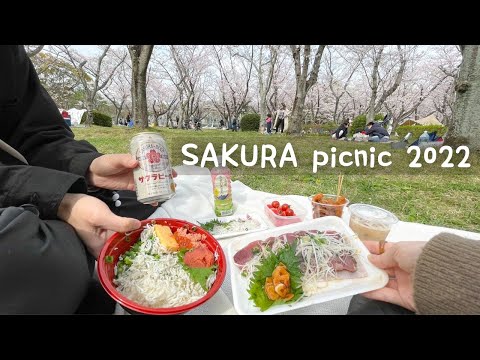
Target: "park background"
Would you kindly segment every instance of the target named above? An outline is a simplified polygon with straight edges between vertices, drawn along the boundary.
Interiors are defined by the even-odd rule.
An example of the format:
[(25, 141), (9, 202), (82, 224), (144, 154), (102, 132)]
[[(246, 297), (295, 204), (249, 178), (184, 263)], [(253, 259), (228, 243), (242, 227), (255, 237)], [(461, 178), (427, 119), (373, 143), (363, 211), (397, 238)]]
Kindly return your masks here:
[[(468, 172), (454, 171), (447, 173), (424, 172), (417, 174), (401, 170), (388, 173), (377, 170), (369, 174), (353, 174), (346, 176), (343, 184), (344, 194), (353, 203), (364, 202), (385, 208), (393, 212), (402, 220), (480, 232), (480, 174), (477, 166), (480, 143), (480, 58), (477, 45), (390, 45), (211, 45), (103, 45), (99, 46), (25, 45), (43, 85), (55, 101), (60, 111), (84, 110), (72, 128), (77, 139), (87, 139), (103, 153), (128, 152), (130, 139), (139, 131), (158, 131), (166, 140), (172, 152), (180, 142), (189, 141), (202, 145), (212, 141), (217, 146), (225, 142), (250, 145), (267, 143), (282, 146), (290, 141), (296, 149), (311, 153), (320, 146), (336, 146), (339, 150), (351, 148), (351, 143), (331, 140), (329, 134), (344, 121), (353, 120), (352, 132), (363, 129), (368, 121), (381, 120), (388, 114), (394, 142), (412, 131), (417, 138), (424, 130), (440, 132), (451, 146), (466, 145), (470, 146), (472, 167)], [(287, 171), (258, 173), (234, 173), (234, 178), (255, 189), (280, 194), (312, 195), (319, 192), (334, 193), (338, 178), (332, 174), (291, 173)], [(268, 136), (261, 132), (267, 112), (274, 115), (282, 103), (286, 104), (290, 114), (286, 133)], [(425, 128), (409, 125), (424, 117), (435, 117), (440, 124)], [(182, 159), (177, 150), (172, 156), (173, 165), (180, 165)], [(239, 133), (231, 131), (234, 118), (240, 125)], [(129, 113), (134, 127), (123, 126)], [(195, 122), (202, 123), (202, 131), (194, 131)], [(389, 150), (388, 144), (377, 144), (380, 149)], [(372, 145), (359, 143), (355, 145), (367, 149)]]

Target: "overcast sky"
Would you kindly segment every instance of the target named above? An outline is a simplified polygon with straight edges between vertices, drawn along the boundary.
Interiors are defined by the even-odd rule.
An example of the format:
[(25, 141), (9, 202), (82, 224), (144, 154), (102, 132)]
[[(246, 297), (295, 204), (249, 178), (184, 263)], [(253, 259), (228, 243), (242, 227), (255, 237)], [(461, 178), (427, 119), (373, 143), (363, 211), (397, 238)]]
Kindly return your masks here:
[[(99, 53), (100, 51), (98, 47), (98, 45), (72, 45), (72, 48), (76, 49), (81, 55), (86, 56), (91, 56), (96, 54), (94, 53)], [(122, 46), (126, 46), (124, 45), (112, 45), (112, 48), (116, 48)]]
[(76, 49), (81, 55), (88, 56), (94, 55), (97, 50), (98, 50), (96, 46), (97, 45), (72, 45), (72, 48)]

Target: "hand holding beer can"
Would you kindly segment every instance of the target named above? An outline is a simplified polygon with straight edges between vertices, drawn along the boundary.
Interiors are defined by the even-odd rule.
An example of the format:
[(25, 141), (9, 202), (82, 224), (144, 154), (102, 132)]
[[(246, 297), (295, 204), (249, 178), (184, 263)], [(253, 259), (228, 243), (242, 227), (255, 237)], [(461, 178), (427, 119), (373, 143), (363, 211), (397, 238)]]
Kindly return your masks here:
[(139, 166), (133, 171), (135, 184), (136, 188), (137, 200), (145, 204), (150, 204), (158, 202), (163, 202), (171, 198), (175, 195), (175, 185), (173, 179), (172, 169), (166, 143), (162, 137), (157, 133), (151, 132), (142, 132), (133, 137), (130, 144), (130, 153), (139, 162)]

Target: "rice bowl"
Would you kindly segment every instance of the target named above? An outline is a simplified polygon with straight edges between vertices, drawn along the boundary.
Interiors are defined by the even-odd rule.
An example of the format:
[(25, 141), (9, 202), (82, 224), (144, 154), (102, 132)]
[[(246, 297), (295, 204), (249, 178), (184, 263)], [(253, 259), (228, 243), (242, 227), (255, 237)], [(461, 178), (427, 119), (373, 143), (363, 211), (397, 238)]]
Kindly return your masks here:
[[(106, 243), (98, 259), (98, 273), (102, 285), (110, 296), (130, 312), (149, 314), (178, 314), (194, 309), (209, 299), (217, 292), (224, 280), (226, 271), (226, 263), (225, 256), (219, 244), (208, 232), (193, 224), (181, 220), (169, 219), (155, 219), (154, 223), (163, 227), (169, 227), (173, 233), (189, 231), (193, 229), (199, 241), (196, 247), (183, 252), (170, 249), (170, 251), (154, 237), (152, 220), (142, 220), (142, 228), (128, 235), (116, 233)], [(205, 270), (210, 267), (211, 271), (199, 271), (207, 274), (202, 282), (198, 283), (198, 277), (192, 276), (185, 264), (181, 260), (185, 254), (191, 253), (195, 250), (201, 254), (214, 254), (205, 265)], [(190, 256), (188, 261), (193, 264)], [(199, 267), (197, 259), (196, 265), (191, 265)]]

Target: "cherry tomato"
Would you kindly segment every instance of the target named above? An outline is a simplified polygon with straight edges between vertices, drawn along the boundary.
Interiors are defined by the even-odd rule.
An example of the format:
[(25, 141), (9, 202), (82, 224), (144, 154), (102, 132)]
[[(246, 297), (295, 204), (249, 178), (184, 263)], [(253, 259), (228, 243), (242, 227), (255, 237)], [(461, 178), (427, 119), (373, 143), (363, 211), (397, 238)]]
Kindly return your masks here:
[(286, 213), (283, 211), (279, 211), (279, 214), (277, 215), (282, 216), (286, 216)]
[(278, 215), (279, 214), (279, 210), (276, 208), (271, 208), (271, 210), (273, 213)]
[(282, 204), (281, 208), (283, 212), (284, 211), (285, 211), (289, 209), (291, 207), (287, 204)]
[(271, 204), (273, 208), (278, 208), (280, 207), (280, 203), (277, 201), (273, 201)]
[(295, 215), (294, 211), (290, 208), (285, 211), (286, 216), (293, 216)]
[(271, 204), (267, 204), (267, 207), (271, 209), (273, 206)]

